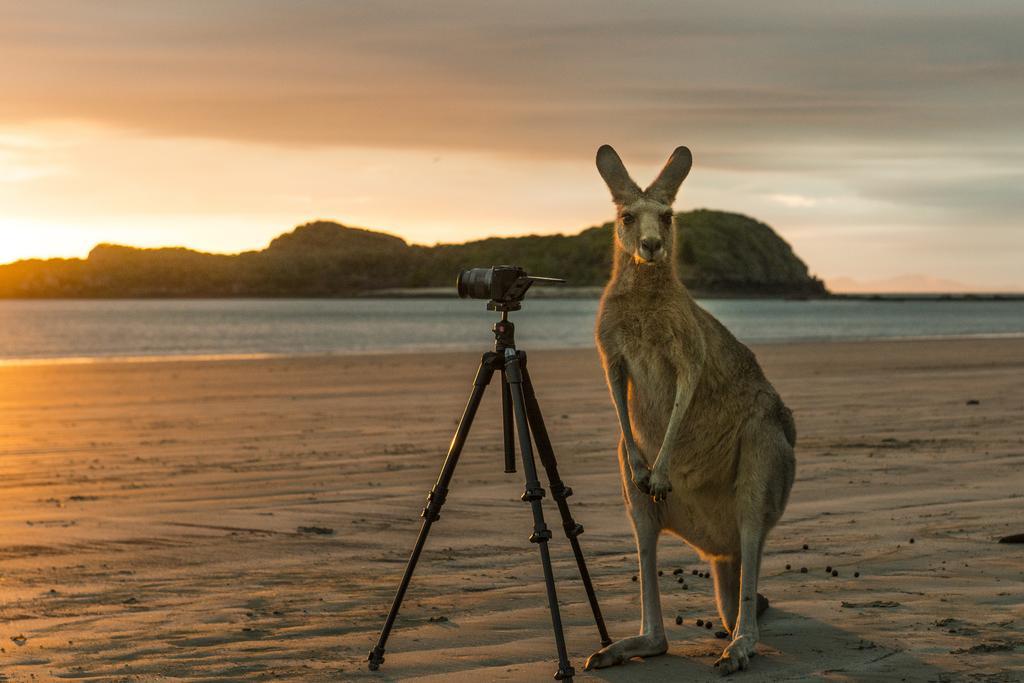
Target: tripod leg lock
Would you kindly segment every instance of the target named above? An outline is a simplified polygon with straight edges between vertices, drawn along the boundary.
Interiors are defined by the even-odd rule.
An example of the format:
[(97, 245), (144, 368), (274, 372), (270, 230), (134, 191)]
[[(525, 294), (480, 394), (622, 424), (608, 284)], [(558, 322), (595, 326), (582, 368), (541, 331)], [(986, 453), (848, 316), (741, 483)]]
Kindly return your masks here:
[(560, 668), (558, 672), (554, 675), (554, 679), (559, 681), (566, 680), (572, 681), (575, 673), (573, 666), (568, 666), (563, 669)]
[(570, 486), (560, 485), (552, 485), (551, 488), (553, 500), (563, 500), (573, 495), (573, 491)]
[(539, 527), (533, 532), (529, 538), (529, 541), (533, 543), (545, 543), (551, 539), (552, 535), (551, 531), (545, 527)]
[(528, 486), (522, 495), (521, 500), (525, 502), (531, 502), (540, 500), (545, 497), (545, 492), (543, 488), (539, 486), (532, 487)]
[(567, 538), (575, 538), (584, 532), (584, 526), (572, 520), (570, 520), (564, 523), (564, 528)]
[(440, 515), (440, 511), (447, 497), (447, 489), (443, 488), (434, 488), (429, 493), (427, 497), (427, 503), (420, 516), (433, 522), (438, 520)]
[(379, 670), (380, 666), (384, 661), (384, 649), (379, 645), (372, 650), (371, 650), (367, 658), (369, 664), (368, 668), (372, 671), (376, 671)]

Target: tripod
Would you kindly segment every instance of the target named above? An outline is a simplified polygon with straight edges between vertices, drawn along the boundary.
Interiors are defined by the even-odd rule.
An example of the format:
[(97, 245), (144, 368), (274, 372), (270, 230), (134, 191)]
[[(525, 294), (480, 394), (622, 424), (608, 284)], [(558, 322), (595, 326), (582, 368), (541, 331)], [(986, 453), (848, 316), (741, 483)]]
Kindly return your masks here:
[(560, 478), (554, 454), (526, 365), (526, 353), (515, 348), (514, 325), (508, 319), (508, 311), (518, 309), (518, 305), (492, 301), (487, 308), (502, 311), (501, 319), (491, 327), (496, 339), (494, 351), (484, 353), (473, 384), (473, 389), (436, 483), (428, 494), (426, 506), (421, 514), (423, 522), (402, 579), (376, 645), (368, 656), (370, 670), (378, 670), (384, 659), (385, 646), (433, 522), (437, 521), (448, 492), (450, 481), (487, 386), (495, 372), (500, 372), (504, 442), (505, 473), (516, 472), (514, 430), (518, 431), (522, 464), (526, 482), (522, 500), (531, 504), (535, 527), (529, 539), (539, 547), (559, 663), (555, 680), (573, 680), (574, 671), (568, 659), (548, 545), (552, 534), (545, 524), (541, 502), (546, 492), (540, 485), (531, 443), (535, 442), (550, 485), (551, 492), (561, 515), (564, 531), (571, 545), (603, 645), (611, 644), (578, 538), (584, 528), (573, 519), (566, 500), (573, 492)]

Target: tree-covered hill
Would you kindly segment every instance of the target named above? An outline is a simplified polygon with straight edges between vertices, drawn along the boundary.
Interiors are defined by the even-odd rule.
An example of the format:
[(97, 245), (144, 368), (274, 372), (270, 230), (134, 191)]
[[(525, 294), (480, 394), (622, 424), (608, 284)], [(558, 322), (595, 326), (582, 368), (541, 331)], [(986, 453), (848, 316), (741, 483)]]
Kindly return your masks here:
[[(142, 249), (104, 244), (96, 246), (86, 259), (27, 260), (0, 266), (0, 298), (215, 297), (352, 297), (381, 289), (452, 286), (457, 272), (470, 267), (512, 263), (538, 274), (564, 277), (571, 286), (592, 286), (606, 283), (610, 271), (612, 247), (612, 224), (587, 229), (578, 234), (497, 238), (429, 247), (413, 245), (387, 234), (317, 220), (274, 239), (266, 249), (233, 255), (211, 254), (180, 248)], [(787, 244), (770, 227), (742, 215), (708, 210), (697, 210), (677, 215), (680, 273), (685, 283), (698, 294), (725, 296), (821, 296), (828, 293)]]

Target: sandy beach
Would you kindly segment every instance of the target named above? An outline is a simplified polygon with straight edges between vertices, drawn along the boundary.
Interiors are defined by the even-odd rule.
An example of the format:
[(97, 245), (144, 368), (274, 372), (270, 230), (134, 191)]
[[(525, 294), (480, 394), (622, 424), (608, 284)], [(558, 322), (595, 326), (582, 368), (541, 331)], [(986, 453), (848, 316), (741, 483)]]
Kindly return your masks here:
[[(419, 526), (418, 516), (463, 407), (479, 354), (436, 354), (0, 367), (0, 480), (4, 513), (0, 519), (0, 681), (79, 680), (544, 681), (557, 669), (536, 548), (529, 542), (530, 508), (519, 500), (523, 476), (503, 474), (497, 391), (487, 397), (389, 644), (383, 671), (370, 674), (365, 665)], [(1004, 535), (1024, 532), (1024, 339), (799, 344), (754, 347), (764, 368), (796, 415), (799, 433), (797, 482), (785, 517), (768, 541), (760, 589), (773, 603), (762, 621), (759, 656), (733, 680), (936, 681), (1024, 681), (1024, 546), (996, 543)], [(614, 639), (636, 633), (640, 615), (633, 538), (622, 507), (615, 449), (617, 431), (595, 350), (531, 352), (530, 365), (571, 498), (609, 629)], [(547, 511), (568, 648), (580, 681), (716, 680), (712, 664), (723, 648), (709, 580), (691, 574), (707, 569), (678, 538), (664, 536), (660, 548), (663, 602), (671, 648), (668, 655), (598, 672), (581, 671), (599, 639), (550, 498)], [(714, 629), (697, 628), (696, 619), (712, 619)], [(688, 590), (672, 574), (683, 568)]]

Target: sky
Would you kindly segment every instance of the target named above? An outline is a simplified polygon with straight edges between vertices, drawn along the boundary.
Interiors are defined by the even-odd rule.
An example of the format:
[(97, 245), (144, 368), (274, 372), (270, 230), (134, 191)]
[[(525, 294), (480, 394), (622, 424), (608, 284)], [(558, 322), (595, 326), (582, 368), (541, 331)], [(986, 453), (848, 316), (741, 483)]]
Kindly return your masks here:
[(695, 164), (675, 204), (679, 210), (706, 207), (748, 214), (774, 227), (818, 275), (842, 290), (905, 289), (1024, 290), (1024, 2), (919, 0), (847, 3), (807, 1), (757, 2), (474, 2), (192, 1), (0, 2), (0, 263), (28, 257), (83, 256), (99, 241), (146, 246), (180, 245), (220, 253), (256, 249), (298, 224), (319, 218), (389, 232), (419, 244), (459, 241), (493, 235), (575, 232), (613, 217), (609, 196), (594, 167), (594, 152), (603, 142), (614, 145), (641, 186), (649, 182), (677, 144), (691, 147)]

